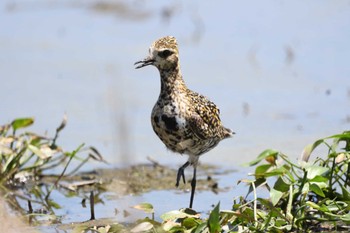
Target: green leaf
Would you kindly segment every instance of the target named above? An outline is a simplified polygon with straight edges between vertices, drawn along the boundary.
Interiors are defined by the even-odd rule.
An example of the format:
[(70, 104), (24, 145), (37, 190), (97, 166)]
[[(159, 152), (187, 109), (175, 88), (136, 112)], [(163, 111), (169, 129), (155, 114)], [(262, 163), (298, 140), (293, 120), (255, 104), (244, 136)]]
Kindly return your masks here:
[[(322, 190), (323, 189), (327, 188), (328, 187), (328, 183), (324, 182), (310, 182), (310, 190), (317, 194), (318, 195), (322, 196), (320, 197), (325, 197), (323, 196), (322, 195), (317, 192), (319, 192), (318, 189), (321, 189), (321, 191), (324, 196), (324, 194)], [(315, 186), (316, 184), (317, 188), (312, 186)]]
[(207, 226), (206, 222), (199, 224), (197, 228), (195, 229), (194, 233), (200, 233), (204, 232), (204, 230)]
[(276, 205), (283, 195), (283, 192), (277, 190), (273, 188), (270, 191), (270, 198), (273, 205), (274, 206)]
[(256, 178), (256, 179), (261, 178), (263, 178), (264, 177), (267, 170), (273, 166), (270, 164), (262, 164), (264, 165), (257, 166), (255, 170), (255, 174), (254, 174)]
[(349, 213), (342, 215), (340, 218), (340, 219), (348, 224), (350, 223), (350, 213)]
[(256, 159), (246, 164), (243, 165), (246, 166), (253, 166), (257, 164), (268, 157), (272, 156), (273, 157), (277, 158), (277, 157), (279, 153), (278, 151), (272, 149), (268, 149), (264, 151), (263, 151)]
[(153, 224), (149, 222), (141, 222), (141, 223), (137, 225), (129, 231), (133, 233), (144, 232), (149, 232), (152, 228), (153, 230)]
[(198, 223), (195, 218), (185, 218), (182, 223), (183, 226), (187, 229), (191, 229), (199, 225), (198, 224)]
[(343, 197), (346, 201), (350, 201), (350, 193), (348, 189), (342, 185), (341, 186)]
[(316, 177), (317, 176), (321, 176), (329, 170), (329, 168), (315, 165), (311, 165), (311, 166), (305, 168), (305, 169), (307, 172), (307, 178), (310, 180)]
[(270, 171), (265, 173), (265, 176), (268, 177), (275, 176), (279, 176), (287, 174), (290, 171), (286, 170), (286, 168), (282, 166), (283, 167), (280, 167), (273, 169)]
[(220, 207), (220, 201), (211, 212), (209, 216), (208, 223), (209, 232), (212, 233), (216, 233), (221, 232), (221, 228), (219, 219), (220, 217), (219, 209)]
[(335, 141), (333, 145), (333, 148), (338, 145), (338, 142), (342, 140), (346, 141), (347, 142), (350, 138), (350, 131), (346, 131), (341, 134), (338, 134), (327, 137), (316, 141), (312, 144), (309, 145), (305, 147), (302, 153), (302, 161), (308, 161), (311, 154), (315, 149), (317, 147), (321, 144), (323, 143), (327, 143), (325, 141), (328, 139), (335, 139)]
[(301, 161), (306, 161), (306, 162), (308, 161), (311, 154), (315, 148), (319, 145), (324, 142), (324, 139), (321, 139), (316, 141), (312, 144), (310, 144), (305, 147), (302, 153), (301, 159), (303, 160)]
[(2, 175), (11, 171), (12, 167), (17, 160), (15, 154), (11, 154), (5, 161), (5, 164), (1, 164), (1, 168), (0, 173)]
[(49, 199), (48, 202), (49, 206), (54, 208), (57, 209), (61, 209), (61, 207), (58, 203), (53, 201), (54, 200)]
[(18, 118), (13, 121), (12, 122), (11, 124), (14, 130), (16, 130), (22, 128), (27, 127), (33, 124), (34, 122), (34, 118)]
[(171, 211), (163, 214), (159, 217), (164, 221), (170, 221), (182, 218), (190, 217), (195, 218), (199, 218), (199, 214), (192, 214), (186, 213), (182, 210), (173, 210), (175, 211)]
[[(164, 232), (176, 233), (183, 232), (185, 231), (184, 227), (175, 225), (176, 226), (174, 226), (169, 229), (168, 229), (163, 226), (163, 229), (166, 231)], [(168, 223), (165, 223), (166, 226)]]
[[(306, 205), (318, 210), (324, 212), (326, 214), (331, 216), (333, 214), (331, 214), (329, 209), (327, 205), (323, 204), (321, 206), (315, 203), (310, 201), (306, 201), (305, 203)], [(336, 217), (335, 215), (332, 216)]]
[(319, 208), (320, 210), (320, 206), (315, 203), (310, 201), (306, 201), (305, 203), (309, 206), (313, 208), (318, 210)]
[(310, 179), (310, 182), (314, 182), (321, 183), (322, 182), (323, 183), (327, 183), (329, 181), (326, 177), (317, 175), (312, 179)]
[(282, 177), (279, 177), (275, 183), (274, 185), (274, 189), (279, 191), (282, 192), (287, 192), (289, 189), (290, 184), (288, 184), (284, 181)]
[(309, 188), (310, 188), (311, 191), (318, 195), (322, 197), (325, 197), (325, 195), (322, 190), (316, 183), (312, 183)]
[(328, 200), (330, 199), (326, 200), (324, 205), (329, 209), (329, 211), (335, 212), (343, 209), (348, 207), (348, 203), (342, 201)]
[[(289, 225), (287, 221), (284, 219), (276, 219), (275, 224), (275, 226), (281, 229), (285, 228), (287, 224), (288, 225)], [(282, 227), (284, 228), (281, 228)]]
[(303, 194), (308, 194), (309, 190), (310, 192), (310, 186), (309, 188), (310, 184), (311, 183), (306, 182), (308, 183), (305, 183), (301, 191)]
[(154, 209), (152, 204), (148, 203), (140, 203), (140, 204), (133, 206), (133, 208), (144, 211), (146, 213), (154, 213)]
[(42, 159), (46, 159), (50, 157), (52, 156), (49, 156), (41, 151), (40, 149), (35, 146), (31, 145), (28, 145), (28, 149), (31, 151), (40, 158)]

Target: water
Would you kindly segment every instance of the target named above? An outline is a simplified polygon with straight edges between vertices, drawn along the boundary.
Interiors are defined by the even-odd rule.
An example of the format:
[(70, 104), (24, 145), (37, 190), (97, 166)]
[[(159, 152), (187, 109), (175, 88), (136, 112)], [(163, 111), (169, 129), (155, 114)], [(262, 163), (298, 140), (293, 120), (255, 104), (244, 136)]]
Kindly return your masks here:
[[(150, 125), (150, 113), (159, 93), (159, 73), (153, 66), (135, 71), (133, 63), (147, 56), (149, 45), (160, 36), (173, 35), (177, 37), (180, 48), (182, 72), (188, 87), (210, 97), (220, 108), (224, 124), (236, 132), (235, 138), (224, 141), (216, 148), (202, 157), (201, 162), (227, 167), (235, 167), (254, 158), (266, 148), (279, 149), (296, 160), (305, 146), (317, 139), (349, 129), (350, 123), (350, 54), (350, 5), (348, 1), (324, 1), (320, 2), (288, 1), (249, 1), (239, 2), (226, 0), (221, 2), (183, 1), (115, 1), (112, 8), (105, 8), (94, 1), (1, 1), (0, 6), (0, 78), (1, 82), (0, 123), (7, 123), (17, 117), (34, 116), (36, 121), (31, 131), (53, 135), (65, 112), (68, 116), (68, 124), (59, 137), (59, 144), (68, 150), (73, 150), (82, 142), (97, 147), (112, 167), (143, 162), (150, 156), (164, 164), (169, 164), (176, 167), (185, 162), (186, 158), (169, 152), (155, 135)], [(85, 168), (106, 167), (98, 162)]]
[[(238, 3), (230, 1), (218, 3), (145, 1), (121, 2), (115, 3), (117, 7), (103, 11), (92, 1), (74, 2), (51, 1), (2, 1), (0, 27), (0, 77), (2, 81), (0, 122), (6, 123), (17, 117), (35, 116), (36, 122), (32, 130), (52, 135), (63, 114), (67, 113), (69, 121), (60, 138), (61, 145), (72, 150), (82, 142), (96, 146), (112, 164), (119, 164), (143, 162), (148, 155), (168, 164), (182, 163), (185, 159), (167, 152), (153, 132), (150, 123), (150, 112), (159, 92), (159, 81), (157, 69), (150, 67), (134, 71), (133, 63), (147, 56), (149, 44), (159, 37), (170, 34), (178, 38), (184, 77), (189, 87), (210, 97), (221, 109), (223, 122), (237, 133), (234, 139), (224, 141), (220, 146), (203, 157), (202, 162), (227, 165), (249, 161), (266, 148), (275, 148), (297, 158), (305, 145), (316, 139), (348, 129), (349, 125), (350, 85), (349, 46), (350, 30), (343, 30), (350, 25), (350, 6), (345, 1), (316, 3), (288, 2), (281, 1), (253, 2)], [(166, 17), (164, 11), (172, 14), (170, 18)]]
[[(117, 194), (120, 190), (99, 191), (95, 190), (94, 194), (99, 201), (95, 203), (95, 215), (96, 219), (111, 218), (121, 223), (129, 223), (147, 217), (151, 217), (151, 215), (132, 207), (144, 203), (152, 203), (154, 210), (154, 216), (156, 220), (162, 222), (161, 215), (170, 211), (188, 207), (190, 196), (190, 188), (188, 184), (187, 187), (174, 190), (154, 190), (140, 195), (136, 194), (130, 194), (123, 196)], [(215, 174), (210, 176), (216, 180), (219, 188), (217, 194), (210, 190), (197, 190), (194, 201), (195, 210), (199, 212), (203, 218), (208, 217), (209, 211), (220, 202), (220, 206), (222, 210), (228, 210), (232, 209), (233, 202), (233, 198), (241, 196), (246, 196), (248, 191), (248, 186), (244, 183), (237, 185), (236, 179), (246, 178), (246, 171), (244, 172), (237, 172), (226, 174)], [(90, 219), (90, 213), (89, 198), (90, 192), (81, 190), (77, 196), (71, 194), (60, 188), (60, 191), (54, 190), (50, 196), (50, 199), (54, 200), (59, 204), (61, 208), (53, 209), (54, 214), (58, 217), (60, 223), (65, 224), (84, 221)], [(40, 204), (32, 203), (34, 210), (41, 208)], [(47, 215), (41, 218), (36, 216), (36, 219), (42, 221), (47, 220)], [(86, 206), (84, 207), (81, 202), (84, 197), (86, 200)], [(259, 192), (264, 193), (264, 188), (259, 188)], [(203, 174), (199, 174), (200, 179), (204, 179)], [(21, 201), (23, 206), (26, 206), (26, 201)]]

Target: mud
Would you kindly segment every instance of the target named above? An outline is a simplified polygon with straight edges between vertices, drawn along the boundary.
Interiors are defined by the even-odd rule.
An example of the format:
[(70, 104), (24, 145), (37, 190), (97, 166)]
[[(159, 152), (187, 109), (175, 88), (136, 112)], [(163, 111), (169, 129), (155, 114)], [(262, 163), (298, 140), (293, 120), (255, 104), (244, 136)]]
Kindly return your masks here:
[[(74, 191), (79, 188), (83, 188), (86, 186), (96, 185), (101, 189), (115, 193), (119, 196), (128, 195), (137, 195), (151, 191), (158, 190), (190, 189), (190, 184), (192, 177), (192, 173), (193, 169), (190, 167), (186, 169), (186, 183), (181, 182), (178, 188), (175, 187), (175, 183), (177, 174), (177, 169), (162, 165), (154, 161), (147, 164), (141, 164), (129, 167), (114, 169), (99, 169), (95, 171), (81, 174), (71, 177), (64, 178), (60, 184), (64, 188)], [(219, 187), (217, 181), (213, 176), (218, 175), (224, 175), (233, 172), (233, 170), (225, 170), (223, 171), (217, 167), (208, 165), (199, 165), (197, 172), (197, 185), (196, 190), (201, 191), (212, 191), (216, 193), (227, 190), (225, 187)]]

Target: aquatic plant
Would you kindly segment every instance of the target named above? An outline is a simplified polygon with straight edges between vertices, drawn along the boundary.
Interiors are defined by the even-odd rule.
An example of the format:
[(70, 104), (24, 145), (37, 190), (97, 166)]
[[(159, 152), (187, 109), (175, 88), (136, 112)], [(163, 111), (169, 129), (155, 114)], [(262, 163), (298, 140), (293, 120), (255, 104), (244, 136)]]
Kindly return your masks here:
[[(256, 167), (252, 175), (255, 179), (243, 179), (237, 183), (247, 184), (249, 188), (246, 197), (236, 197), (231, 210), (220, 210), (220, 204), (216, 205), (207, 219), (201, 219), (197, 213), (188, 209), (166, 213), (161, 216), (163, 223), (156, 223), (147, 218), (138, 225), (138, 229), (145, 227), (143, 232), (208, 232), (212, 233), (217, 232), (295, 232), (334, 231), (348, 231), (350, 227), (350, 194), (349, 190), (350, 180), (350, 131), (320, 139), (305, 147), (301, 159), (298, 163), (294, 163), (282, 152), (270, 149), (264, 151), (253, 161), (246, 165)], [(267, 188), (270, 197), (264, 198), (259, 196), (260, 188)], [(317, 154), (317, 159), (309, 161), (311, 154)], [(139, 225), (146, 221), (150, 224)]]
[[(65, 151), (57, 144), (57, 140), (61, 131), (65, 128), (68, 117), (64, 116), (62, 122), (56, 129), (56, 134), (52, 137), (40, 135), (27, 131), (23, 131), (34, 123), (34, 118), (18, 118), (7, 124), (0, 127), (0, 192), (14, 209), (23, 213), (33, 214), (38, 211), (33, 210), (32, 205), (33, 202), (40, 205), (42, 210), (40, 214), (53, 214), (53, 208), (59, 208), (59, 204), (50, 198), (51, 192), (56, 188), (58, 183), (63, 177), (77, 172), (88, 160), (93, 159), (100, 161), (104, 161), (99, 152), (94, 147), (86, 147), (82, 144), (72, 151)], [(67, 169), (74, 158), (77, 162), (77, 165), (67, 173)], [(81, 157), (77, 155), (84, 151), (87, 156)], [(22, 203), (23, 201), (28, 203), (25, 209)], [(43, 178), (49, 178), (47, 182), (43, 182)], [(52, 170), (59, 171), (56, 175)], [(22, 189), (26, 192), (16, 192)]]
[[(231, 209), (221, 210), (219, 202), (210, 212), (208, 218), (203, 218), (193, 209), (187, 209), (174, 210), (160, 215), (161, 221), (155, 220), (155, 211), (153, 205), (149, 203), (142, 203), (133, 207), (145, 212), (149, 216), (128, 224), (122, 224), (112, 220), (100, 219), (94, 220), (93, 205), (99, 199), (98, 194), (90, 193), (90, 205), (92, 221), (68, 225), (68, 229), (81, 232), (201, 232), (281, 232), (350, 231), (350, 194), (349, 190), (350, 180), (350, 130), (345, 132), (320, 139), (305, 147), (300, 160), (295, 163), (286, 155), (280, 151), (269, 149), (265, 150), (254, 160), (246, 165), (255, 169), (249, 178), (237, 181), (241, 185), (247, 185), (247, 195), (235, 197)], [(95, 148), (81, 145), (71, 152), (66, 152), (56, 144), (59, 133), (66, 125), (66, 117), (57, 128), (54, 137), (41, 136), (30, 132), (18, 132), (33, 124), (34, 120), (30, 118), (19, 118), (0, 128), (0, 191), (12, 207), (22, 212), (24, 216), (29, 216), (29, 220), (38, 216), (49, 218), (51, 223), (60, 221), (54, 213), (54, 209), (60, 208), (59, 204), (50, 198), (51, 191), (56, 189), (61, 179), (67, 176), (67, 168), (73, 159), (80, 161), (76, 168), (72, 172), (78, 171), (82, 165), (92, 158), (103, 162), (102, 157)], [(44, 212), (38, 212), (30, 206), (33, 202), (43, 207)], [(61, 168), (60, 173), (54, 175), (46, 173), (53, 168)], [(77, 155), (86, 151), (88, 155), (83, 158)], [(26, 196), (15, 190), (27, 190)], [(23, 201), (27, 201), (28, 207), (23, 207)], [(93, 180), (88, 185), (95, 185)], [(264, 195), (266, 189), (269, 196)], [(86, 180), (81, 185), (86, 185)]]

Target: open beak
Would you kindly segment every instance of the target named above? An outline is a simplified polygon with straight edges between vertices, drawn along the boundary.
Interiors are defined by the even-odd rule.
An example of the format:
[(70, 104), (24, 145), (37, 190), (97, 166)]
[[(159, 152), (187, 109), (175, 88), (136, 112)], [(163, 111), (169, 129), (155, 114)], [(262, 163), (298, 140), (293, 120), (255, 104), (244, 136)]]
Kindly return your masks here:
[(155, 60), (149, 57), (145, 58), (145, 59), (134, 63), (134, 65), (141, 64), (139, 65), (134, 68), (137, 69), (150, 65), (152, 65)]

